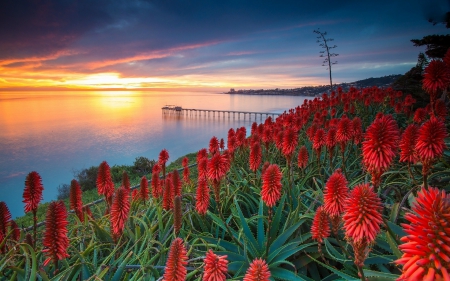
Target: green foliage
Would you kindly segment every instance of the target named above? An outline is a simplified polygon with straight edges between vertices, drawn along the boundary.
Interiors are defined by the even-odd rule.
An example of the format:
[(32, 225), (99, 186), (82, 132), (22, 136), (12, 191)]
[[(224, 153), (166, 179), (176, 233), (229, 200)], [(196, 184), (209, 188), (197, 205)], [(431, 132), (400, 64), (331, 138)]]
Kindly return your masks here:
[(396, 90), (401, 91), (405, 93), (411, 94), (417, 101), (416, 107), (425, 107), (428, 102), (429, 104), (429, 95), (423, 90), (422, 86), (423, 72), (428, 63), (426, 56), (422, 52), (418, 56), (418, 60), (416, 66), (412, 67), (408, 72), (398, 78), (391, 86)]
[(60, 184), (57, 188), (58, 193), (57, 198), (59, 200), (61, 200), (69, 198), (70, 194), (70, 185), (66, 184)]
[(98, 166), (92, 166), (92, 167), (84, 169), (78, 171), (74, 169), (74, 178), (77, 180), (81, 187), (82, 191), (96, 189), (96, 181), (98, 173)]
[(145, 157), (141, 156), (136, 158), (133, 164), (134, 172), (138, 174), (139, 176), (143, 176), (149, 174), (152, 170), (153, 166), (157, 163), (156, 162), (155, 160), (151, 160)]

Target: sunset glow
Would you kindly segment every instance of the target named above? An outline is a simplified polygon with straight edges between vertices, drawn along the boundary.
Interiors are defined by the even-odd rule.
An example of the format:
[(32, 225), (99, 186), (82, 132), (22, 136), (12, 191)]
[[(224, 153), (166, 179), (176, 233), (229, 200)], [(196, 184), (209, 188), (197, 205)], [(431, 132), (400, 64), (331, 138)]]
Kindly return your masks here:
[(427, 20), (439, 19), (440, 13), (447, 10), (448, 4), (433, 2), (428, 3), (414, 2), (407, 5), (389, 1), (377, 3), (351, 1), (335, 5), (325, 3), (284, 1), (274, 4), (251, 1), (241, 1), (230, 3), (200, 2), (196, 3), (131, 1), (100, 3), (96, 1), (74, 5), (64, 2), (50, 0), (47, 4), (32, 1), (25, 5), (14, 2), (0, 6), (3, 23), (0, 27), (0, 91), (53, 90), (141, 90), (200, 89), (221, 92), (231, 89), (266, 89), (324, 85), (329, 83), (328, 71), (322, 64), (321, 49), (312, 30), (319, 29), (325, 31), (338, 47), (336, 51), (338, 64), (333, 65), (333, 82), (338, 83), (395, 74), (403, 74), (417, 63), (417, 54), (424, 50), (414, 46), (409, 40), (431, 34), (442, 34), (447, 32), (441, 23), (434, 26)]

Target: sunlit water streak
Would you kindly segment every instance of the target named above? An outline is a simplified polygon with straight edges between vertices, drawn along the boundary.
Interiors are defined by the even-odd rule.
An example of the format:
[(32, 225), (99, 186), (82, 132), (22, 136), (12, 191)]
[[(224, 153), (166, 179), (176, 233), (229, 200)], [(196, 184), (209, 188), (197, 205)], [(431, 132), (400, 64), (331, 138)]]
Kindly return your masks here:
[(58, 184), (69, 183), (73, 177), (73, 171), (100, 164), (105, 159), (110, 165), (121, 164), (131, 165), (137, 156), (144, 156), (156, 160), (162, 148), (169, 150), (170, 162), (187, 153), (208, 147), (209, 141), (212, 136), (226, 139), (228, 129), (243, 126), (249, 128), (252, 123), (248, 120), (218, 117), (163, 117), (161, 107), (168, 104), (178, 105), (189, 108), (245, 111), (271, 112), (279, 113), (303, 103), (304, 97), (276, 96), (246, 96), (183, 92), (63, 92), (48, 94), (32, 92), (0, 93), (0, 201), (6, 202), (14, 217), (23, 214), (22, 194), (26, 175), (32, 171), (36, 171), (42, 176), (44, 187), (44, 202), (56, 199)]

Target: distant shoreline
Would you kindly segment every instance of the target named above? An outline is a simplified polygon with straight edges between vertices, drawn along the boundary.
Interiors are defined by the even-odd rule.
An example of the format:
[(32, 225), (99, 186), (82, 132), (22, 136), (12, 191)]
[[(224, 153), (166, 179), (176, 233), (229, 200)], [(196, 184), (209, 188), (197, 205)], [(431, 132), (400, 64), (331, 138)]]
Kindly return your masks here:
[[(255, 90), (251, 89), (246, 89), (236, 90), (232, 88), (229, 92), (225, 92), (222, 94), (237, 95), (262, 95), (295, 96), (300, 96), (315, 97), (330, 92), (330, 85), (320, 85), (318, 86), (309, 86), (297, 88), (289, 89), (259, 89)], [(375, 78), (370, 78), (349, 83), (342, 83), (333, 85), (335, 90), (340, 86), (345, 93), (352, 87), (357, 88), (364, 88), (369, 87), (376, 86), (380, 88), (386, 88), (391, 86), (393, 82), (403, 75), (398, 74), (396, 75), (391, 75)]]

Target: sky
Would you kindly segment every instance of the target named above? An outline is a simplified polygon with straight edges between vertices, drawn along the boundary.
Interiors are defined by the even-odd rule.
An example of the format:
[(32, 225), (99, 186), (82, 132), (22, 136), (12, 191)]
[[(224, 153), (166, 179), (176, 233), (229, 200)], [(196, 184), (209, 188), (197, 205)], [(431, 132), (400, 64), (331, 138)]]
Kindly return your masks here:
[(443, 24), (432, 25), (427, 19), (439, 21), (450, 8), (450, 0), (383, 0), (377, 1), (345, 0), (341, 1), (325, 0), (320, 1), (280, 0), (90, 0), (83, 1), (66, 0), (2, 0), (0, 4), (0, 91), (24, 90), (143, 89), (203, 89), (222, 91), (231, 89), (291, 88), (329, 84), (328, 67), (322, 66), (323, 58), (319, 57), (321, 49), (313, 30), (327, 31), (326, 38), (335, 39), (329, 44), (338, 46), (331, 51), (339, 55), (333, 60), (338, 62), (332, 66), (333, 83), (350, 82), (365, 78), (404, 73), (414, 66), (418, 55), (424, 48), (414, 46), (410, 41), (431, 34), (448, 34)]

